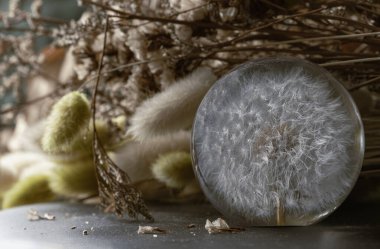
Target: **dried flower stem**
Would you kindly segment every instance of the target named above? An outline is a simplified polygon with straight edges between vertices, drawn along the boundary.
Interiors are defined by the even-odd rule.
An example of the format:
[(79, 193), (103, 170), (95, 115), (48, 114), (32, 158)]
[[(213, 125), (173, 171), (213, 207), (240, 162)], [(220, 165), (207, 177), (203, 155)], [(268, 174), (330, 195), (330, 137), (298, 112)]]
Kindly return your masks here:
[(3, 110), (0, 110), (0, 115), (3, 115), (7, 113), (20, 110), (20, 108), (25, 107), (26, 107), (33, 104), (46, 99), (49, 98), (53, 97), (54, 95), (58, 93), (58, 91), (56, 90), (37, 98), (31, 100), (26, 102), (20, 103), (18, 105), (14, 106), (11, 107)]
[(365, 81), (350, 88), (349, 87), (349, 91), (353, 91), (368, 85), (372, 84), (372, 83), (380, 80), (380, 76), (376, 76), (378, 77), (375, 77), (369, 80)]
[(150, 214), (141, 196), (141, 193), (134, 188), (130, 183), (129, 176), (116, 165), (108, 156), (98, 136), (95, 123), (96, 105), (96, 100), (100, 78), (107, 41), (107, 35), (109, 23), (109, 19), (106, 15), (106, 22), (104, 32), (103, 48), (101, 54), (93, 96), (91, 107), (92, 111), (92, 123), (94, 132), (93, 135), (93, 146), (94, 162), (96, 169), (96, 173), (99, 189), (99, 195), (101, 200), (101, 204), (106, 211), (114, 211), (118, 216), (122, 216), (126, 213), (133, 218), (137, 218), (138, 214), (143, 215), (147, 220), (154, 221), (154, 219)]
[[(202, 4), (193, 8), (192, 8), (182, 11), (175, 13), (169, 16), (169, 18), (172, 18), (181, 14), (187, 13), (204, 7), (210, 4), (208, 3), (204, 4)], [(148, 21), (146, 22), (141, 24), (136, 27), (140, 27), (148, 24), (154, 22), (152, 21)]]
[(45, 29), (37, 28), (30, 28), (14, 27), (10, 26), (12, 27), (0, 27), (1, 32), (2, 31), (11, 32), (31, 32), (35, 34), (40, 34), (46, 36), (47, 36), (51, 35), (51, 31), (48, 30), (44, 28)]
[(303, 42), (318, 41), (324, 41), (339, 40), (352, 38), (363, 37), (380, 35), (380, 32), (370, 32), (368, 33), (353, 34), (345, 35), (328, 36), (318, 37), (306, 38), (290, 40), (277, 42), (266, 43), (265, 45), (268, 46), (274, 45), (287, 44)]
[(285, 218), (285, 211), (280, 197), (277, 197), (277, 208), (276, 206), (277, 210), (276, 214), (277, 224), (279, 226), (284, 225), (286, 223)]
[(311, 14), (310, 17), (314, 17), (318, 19), (321, 19), (334, 20), (346, 22), (346, 23), (355, 27), (359, 27), (370, 30), (376, 31), (380, 31), (380, 28), (373, 26), (360, 22), (350, 19), (339, 16), (326, 15), (316, 14)]
[(83, 0), (83, 2), (89, 4), (100, 7), (105, 10), (111, 11), (116, 13), (120, 15), (119, 18), (130, 19), (145, 20), (155, 22), (168, 23), (179, 24), (189, 26), (193, 26), (205, 28), (215, 28), (228, 30), (241, 29), (241, 27), (224, 24), (224, 25), (216, 23), (207, 22), (201, 21), (194, 22), (188, 21), (184, 21), (175, 19), (165, 18), (155, 17), (143, 16), (129, 13), (118, 10), (106, 5), (88, 0)]
[(295, 15), (289, 15), (285, 17), (279, 19), (260, 26), (253, 28), (239, 36), (226, 42), (219, 43), (215, 45), (211, 46), (212, 47), (218, 47), (218, 48), (230, 45), (236, 44), (236, 42), (241, 40), (245, 38), (247, 35), (252, 33), (266, 28), (271, 27), (276, 24), (280, 23), (286, 20), (298, 17), (300, 17), (312, 14), (313, 13), (319, 12), (325, 9), (324, 7), (316, 9), (307, 12), (294, 14)]
[(347, 60), (341, 61), (331, 62), (320, 64), (320, 66), (326, 67), (330, 66), (343, 65), (355, 63), (368, 62), (376, 61), (380, 61), (380, 57), (376, 57), (372, 58), (367, 58), (359, 59)]

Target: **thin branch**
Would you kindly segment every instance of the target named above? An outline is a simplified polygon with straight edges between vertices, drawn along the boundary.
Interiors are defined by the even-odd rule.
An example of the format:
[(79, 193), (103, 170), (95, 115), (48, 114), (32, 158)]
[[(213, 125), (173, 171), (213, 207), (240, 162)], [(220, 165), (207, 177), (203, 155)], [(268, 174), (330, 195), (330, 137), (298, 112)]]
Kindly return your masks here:
[(119, 18), (126, 19), (130, 19), (143, 20), (155, 22), (168, 23), (178, 24), (195, 27), (210, 28), (219, 29), (232, 30), (241, 29), (241, 27), (224, 24), (213, 23), (209, 22), (198, 21), (196, 22), (179, 20), (175, 19), (156, 17), (152, 17), (133, 14), (118, 10), (106, 5), (88, 0), (83, 0), (83, 2), (92, 5), (99, 7), (105, 10), (111, 11), (120, 15)]
[(354, 87), (349, 88), (349, 91), (353, 91), (363, 87), (366, 86), (367, 86), (374, 83), (375, 82), (380, 80), (380, 76), (373, 78), (369, 80), (363, 82), (359, 84), (352, 86)]
[(367, 24), (343, 17), (339, 16), (326, 15), (322, 14), (311, 14), (310, 17), (315, 17), (320, 19), (329, 20), (329, 19), (332, 20), (342, 21), (355, 27), (359, 27), (368, 29), (369, 30), (380, 31), (380, 28), (378, 27)]
[(9, 108), (1, 110), (0, 113), (0, 115), (3, 115), (7, 113), (17, 111), (24, 107), (41, 101), (47, 98), (53, 97), (54, 95), (58, 93), (58, 90), (55, 90), (51, 92), (42, 96), (35, 98), (29, 101), (23, 102)]
[(68, 21), (55, 18), (49, 17), (31, 17), (32, 21), (39, 23), (46, 23), (59, 25), (68, 24)]
[(52, 34), (52, 32), (51, 31), (46, 29), (37, 28), (31, 29), (33, 28), (14, 27), (10, 26), (11, 27), (0, 27), (0, 31), (9, 32), (31, 32), (36, 34), (40, 34), (46, 36), (48, 36)]
[(270, 7), (274, 7), (274, 8), (286, 13), (287, 12), (289, 11), (285, 8), (277, 4), (270, 2), (272, 1), (264, 0), (258, 0), (260, 1), (267, 5), (272, 6)]
[(266, 43), (265, 45), (269, 46), (274, 45), (289, 44), (303, 42), (317, 41), (321, 41), (340, 40), (354, 38), (360, 37), (373, 36), (380, 35), (380, 31), (378, 32), (374, 32), (355, 34), (344, 35), (326, 36), (318, 37), (306, 38), (290, 40), (285, 41), (275, 42)]
[[(204, 7), (210, 4), (208, 3), (204, 4), (202, 4), (198, 6), (175, 13), (171, 15), (169, 15), (169, 18), (172, 18), (178, 16), (178, 15), (190, 12)], [(148, 24), (154, 22), (152, 21), (148, 21), (146, 22), (141, 24), (136, 27), (140, 27)]]
[[(162, 58), (147, 60), (146, 60), (135, 62), (130, 63), (118, 66), (106, 71), (100, 72), (100, 75), (103, 75), (114, 72), (119, 70), (138, 65), (145, 64), (153, 62), (166, 60), (170, 58), (168, 58), (162, 57)], [(98, 74), (92, 77), (91, 77), (82, 83), (78, 89), (80, 89), (90, 82), (97, 79), (98, 78)]]
[(99, 195), (101, 202), (101, 204), (106, 211), (112, 211), (119, 216), (123, 216), (126, 212), (131, 218), (136, 218), (140, 214), (150, 221), (154, 221), (154, 219), (149, 212), (141, 196), (141, 193), (130, 184), (131, 181), (127, 173), (121, 170), (109, 157), (98, 136), (95, 123), (96, 123), (96, 99), (98, 92), (98, 88), (100, 80), (107, 40), (107, 35), (109, 24), (109, 17), (106, 15), (106, 22), (104, 32), (103, 46), (99, 62), (97, 73), (97, 77), (91, 104), (92, 117), (93, 137), (92, 146), (93, 144), (93, 157), (98, 185)]
[(272, 48), (263, 46), (267, 44), (264, 44), (259, 46), (237, 47), (232, 47), (219, 50), (218, 52), (230, 52), (235, 53), (233, 52), (248, 51), (258, 51), (267, 52), (288, 53), (292, 54), (309, 55), (320, 55), (324, 56), (320, 59), (325, 59), (325, 56), (332, 56), (353, 57), (366, 57), (364, 58), (371, 57), (371, 56), (376, 57), (376, 55), (367, 53), (354, 53), (340, 52), (336, 52), (324, 50), (313, 50), (307, 51), (300, 49), (296, 49), (292, 48), (290, 49)]
[(343, 65), (357, 63), (365, 62), (380, 61), (380, 57), (376, 57), (372, 58), (369, 58), (357, 59), (341, 61), (331, 62), (320, 64), (320, 66), (326, 67), (330, 66)]
[(208, 46), (208, 48), (218, 48), (234, 44), (239, 41), (245, 38), (247, 35), (252, 33), (272, 26), (275, 24), (280, 23), (286, 20), (294, 18), (308, 15), (319, 12), (325, 9), (324, 7), (320, 7), (322, 8), (315, 9), (307, 12), (290, 15), (279, 19), (268, 23), (251, 29), (235, 38), (228, 41), (219, 43), (215, 45)]

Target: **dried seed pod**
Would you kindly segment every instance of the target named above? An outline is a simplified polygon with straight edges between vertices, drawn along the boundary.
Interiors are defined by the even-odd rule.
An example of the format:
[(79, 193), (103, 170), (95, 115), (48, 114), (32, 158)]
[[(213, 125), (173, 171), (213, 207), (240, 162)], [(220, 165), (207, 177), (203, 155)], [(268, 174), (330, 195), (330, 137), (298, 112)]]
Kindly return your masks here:
[(204, 98), (197, 112), (193, 128), (192, 141), (192, 151), (195, 170), (204, 191), (210, 200), (221, 212), (235, 220), (252, 225), (308, 225), (318, 221), (325, 217), (338, 207), (348, 195), (356, 181), (360, 171), (364, 152), (364, 138), (362, 125), (358, 111), (348, 93), (328, 72), (318, 66), (303, 60), (288, 58), (274, 58), (252, 61), (240, 66), (217, 81)]

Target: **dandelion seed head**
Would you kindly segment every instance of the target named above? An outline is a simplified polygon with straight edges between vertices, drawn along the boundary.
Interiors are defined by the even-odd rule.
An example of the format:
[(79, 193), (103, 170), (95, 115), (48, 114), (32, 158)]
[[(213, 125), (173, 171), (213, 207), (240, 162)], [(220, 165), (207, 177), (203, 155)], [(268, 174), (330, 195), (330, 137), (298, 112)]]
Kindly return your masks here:
[(192, 143), (194, 160), (199, 178), (208, 197), (218, 207), (226, 213), (252, 224), (270, 224), (276, 216), (277, 202), (280, 197), (290, 224), (297, 224), (309, 214), (318, 214), (335, 209), (349, 193), (357, 178), (360, 169), (363, 151), (357, 147), (360, 143), (361, 125), (355, 108), (349, 102), (348, 96), (340, 93), (338, 83), (322, 69), (310, 63), (296, 59), (266, 59), (247, 63), (230, 72), (217, 82), (206, 95), (198, 110), (194, 124)]

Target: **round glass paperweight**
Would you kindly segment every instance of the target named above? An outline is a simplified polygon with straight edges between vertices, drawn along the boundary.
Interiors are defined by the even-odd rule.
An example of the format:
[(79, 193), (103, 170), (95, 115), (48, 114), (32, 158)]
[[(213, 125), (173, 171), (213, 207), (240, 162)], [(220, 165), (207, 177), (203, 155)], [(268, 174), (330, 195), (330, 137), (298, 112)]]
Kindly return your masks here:
[(312, 224), (329, 215), (341, 204), (351, 191), (360, 173), (364, 152), (364, 133), (359, 113), (348, 92), (329, 72), (317, 65), (304, 60), (292, 58), (266, 58), (247, 62), (237, 67), (219, 79), (207, 93), (198, 109), (193, 126), (192, 141), (192, 157), (195, 173), (204, 192), (210, 202), (227, 218), (236, 223), (255, 226), (303, 226)]

